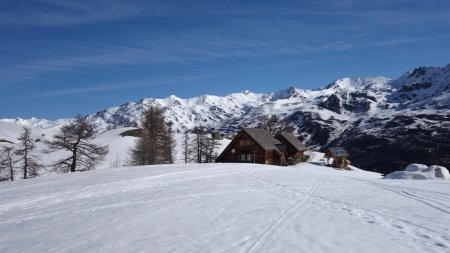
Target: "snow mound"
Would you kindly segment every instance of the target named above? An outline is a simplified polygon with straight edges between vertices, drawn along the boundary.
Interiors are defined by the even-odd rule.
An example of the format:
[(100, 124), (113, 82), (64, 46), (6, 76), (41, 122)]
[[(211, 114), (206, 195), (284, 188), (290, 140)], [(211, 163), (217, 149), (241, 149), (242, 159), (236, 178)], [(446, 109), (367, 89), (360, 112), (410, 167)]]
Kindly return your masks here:
[(411, 164), (406, 167), (404, 171), (397, 171), (389, 174), (384, 177), (384, 179), (405, 179), (422, 180), (439, 179), (450, 180), (450, 175), (448, 170), (444, 167), (436, 165), (428, 166), (421, 164)]
[(410, 172), (415, 172), (426, 171), (430, 171), (426, 169), (430, 168), (429, 167), (423, 164), (412, 164), (408, 165), (405, 169), (405, 171)]

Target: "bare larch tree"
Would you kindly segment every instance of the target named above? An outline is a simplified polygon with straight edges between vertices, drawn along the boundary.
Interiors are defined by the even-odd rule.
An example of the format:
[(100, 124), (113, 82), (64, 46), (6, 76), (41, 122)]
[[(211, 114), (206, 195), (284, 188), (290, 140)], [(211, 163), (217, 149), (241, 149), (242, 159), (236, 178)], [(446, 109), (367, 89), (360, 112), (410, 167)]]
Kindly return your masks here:
[(31, 131), (28, 127), (24, 127), (18, 139), (20, 145), (16, 149), (14, 153), (18, 158), (16, 162), (22, 163), (21, 168), (23, 172), (23, 177), (24, 179), (36, 177), (39, 171), (43, 166), (38, 162), (39, 157), (33, 153), (35, 146), (34, 142), (31, 137)]
[(135, 146), (130, 149), (130, 156), (129, 163), (132, 165), (149, 165), (156, 164), (173, 163), (173, 155), (175, 144), (170, 124), (166, 124), (164, 114), (159, 107), (152, 106), (147, 109), (141, 122), (142, 128), (140, 132), (140, 135), (136, 141)]
[(187, 130), (184, 135), (184, 139), (182, 148), (183, 150), (183, 159), (184, 163), (188, 163), (192, 161), (192, 152), (191, 145), (188, 132)]
[(93, 126), (82, 116), (78, 115), (73, 122), (62, 127), (58, 133), (54, 135), (52, 141), (47, 142), (49, 148), (47, 152), (54, 152), (60, 150), (65, 150), (68, 154), (67, 156), (57, 161), (53, 166), (55, 171), (66, 173), (66, 172), (85, 171), (94, 169), (97, 164), (103, 160), (108, 152), (107, 146), (101, 146), (90, 142), (94, 137), (95, 134)]
[(213, 138), (213, 135), (210, 137), (207, 136), (207, 132), (203, 126), (196, 126), (193, 130), (194, 136), (193, 140), (191, 144), (192, 153), (194, 157), (194, 161), (198, 163), (210, 163), (215, 161), (217, 149), (219, 145), (217, 138)]
[(0, 181), (7, 180), (15, 181), (14, 180), (14, 166), (13, 153), (14, 151), (12, 146), (4, 146), (0, 152), (0, 172), (1, 176)]

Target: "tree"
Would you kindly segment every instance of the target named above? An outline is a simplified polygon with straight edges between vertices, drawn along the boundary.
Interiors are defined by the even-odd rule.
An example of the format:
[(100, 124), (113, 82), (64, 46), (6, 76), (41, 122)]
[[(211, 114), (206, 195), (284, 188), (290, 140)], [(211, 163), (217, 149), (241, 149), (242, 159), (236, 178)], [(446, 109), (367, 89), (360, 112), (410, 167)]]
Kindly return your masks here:
[(199, 126), (194, 128), (193, 132), (195, 135), (192, 144), (191, 144), (194, 156), (194, 160), (198, 163), (209, 163), (214, 162), (217, 155), (216, 153), (219, 143), (214, 134), (213, 134), (209, 138), (203, 126)]
[(23, 177), (24, 179), (36, 177), (38, 174), (38, 172), (43, 166), (36, 161), (40, 159), (38, 156), (33, 154), (35, 147), (34, 143), (31, 137), (31, 131), (28, 127), (24, 127), (18, 139), (19, 143), (19, 147), (15, 150), (14, 154), (18, 156), (18, 162), (22, 163), (21, 168), (23, 172)]
[(174, 159), (173, 155), (175, 151), (175, 147), (176, 145), (175, 140), (173, 136), (172, 123), (168, 124), (167, 131), (164, 136), (163, 139), (164, 144), (163, 145), (164, 150), (163, 157), (164, 161), (167, 161), (167, 163), (172, 164), (174, 163)]
[(131, 148), (129, 152), (130, 153), (129, 164), (132, 165), (145, 165), (147, 160), (147, 147), (146, 142), (145, 144), (146, 139), (143, 133), (136, 139), (134, 147)]
[(182, 148), (183, 150), (183, 159), (184, 163), (188, 163), (192, 161), (192, 155), (193, 153), (191, 148), (191, 144), (189, 140), (189, 135), (187, 130), (184, 135), (184, 140)]
[(203, 159), (206, 153), (206, 147), (205, 149), (206, 143), (205, 144), (206, 138), (206, 133), (203, 126), (198, 126), (194, 128), (193, 132), (195, 135), (193, 142), (194, 148), (195, 159), (197, 163), (202, 163), (204, 159)]
[(4, 146), (1, 151), (0, 156), (0, 173), (3, 175), (0, 177), (0, 181), (4, 180), (8, 180), (14, 181), (14, 163), (13, 156), (12, 156), (14, 151), (12, 146)]
[(170, 124), (166, 124), (164, 116), (160, 108), (155, 106), (151, 106), (145, 112), (141, 123), (142, 129), (134, 147), (130, 149), (130, 165), (147, 165), (167, 163), (173, 163), (173, 154), (175, 143)]
[(216, 152), (219, 145), (219, 143), (218, 139), (214, 138), (213, 134), (211, 137), (212, 138), (206, 138), (205, 145), (206, 145), (205, 150), (206, 150), (205, 154), (205, 158), (204, 162), (209, 163), (215, 162), (215, 160), (217, 157), (217, 152)]
[(114, 160), (111, 161), (111, 168), (116, 168), (120, 167), (120, 165), (121, 161), (120, 161), (118, 153), (116, 153), (116, 155), (114, 159)]
[(107, 146), (101, 146), (96, 144), (90, 143), (94, 136), (95, 132), (92, 124), (90, 124), (83, 116), (77, 115), (73, 123), (63, 126), (57, 134), (55, 134), (52, 141), (47, 142), (49, 148), (48, 152), (54, 152), (60, 150), (64, 150), (68, 152), (67, 156), (57, 161), (53, 166), (55, 171), (64, 172), (62, 173), (70, 172), (91, 170), (94, 169), (97, 164), (103, 160), (108, 152)]

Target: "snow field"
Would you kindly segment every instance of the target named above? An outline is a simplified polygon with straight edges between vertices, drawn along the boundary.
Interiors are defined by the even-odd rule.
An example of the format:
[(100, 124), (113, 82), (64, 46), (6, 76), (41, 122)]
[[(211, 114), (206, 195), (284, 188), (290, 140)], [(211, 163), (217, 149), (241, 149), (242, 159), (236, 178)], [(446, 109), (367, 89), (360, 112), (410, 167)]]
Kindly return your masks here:
[(321, 159), (318, 155), (316, 164), (306, 163), (293, 167), (241, 164), (167, 165), (101, 169), (89, 172), (55, 175), (5, 184), (0, 184), (0, 252), (239, 252), (381, 252), (448, 252), (450, 248), (450, 184), (444, 181), (380, 180), (380, 175), (359, 170), (343, 171), (317, 165)]

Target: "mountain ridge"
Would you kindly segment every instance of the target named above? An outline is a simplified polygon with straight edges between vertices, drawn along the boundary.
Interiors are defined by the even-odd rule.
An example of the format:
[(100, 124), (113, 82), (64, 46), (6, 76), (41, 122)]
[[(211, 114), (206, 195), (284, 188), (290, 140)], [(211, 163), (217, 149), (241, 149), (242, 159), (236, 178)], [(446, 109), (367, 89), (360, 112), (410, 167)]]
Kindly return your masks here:
[[(400, 142), (414, 147), (417, 158), (427, 160), (436, 159), (444, 165), (448, 164), (450, 160), (446, 138), (450, 139), (450, 64), (445, 67), (419, 67), (407, 72), (395, 80), (383, 76), (362, 78), (344, 78), (338, 79), (323, 88), (308, 90), (304, 90), (292, 87), (269, 93), (254, 93), (247, 90), (225, 96), (205, 95), (184, 99), (172, 95), (164, 99), (144, 98), (137, 102), (130, 102), (88, 115), (87, 118), (95, 125), (98, 132), (120, 127), (138, 127), (142, 114), (148, 106), (160, 106), (164, 112), (167, 122), (171, 122), (174, 130), (180, 133), (191, 130), (200, 124), (210, 131), (215, 131), (227, 135), (236, 133), (241, 127), (258, 127), (274, 116), (279, 122), (292, 122), (298, 137), (308, 145), (324, 148), (334, 145), (340, 145), (350, 149), (356, 159), (357, 166), (374, 170), (378, 166), (391, 168), (393, 162), (369, 164), (366, 157), (384, 153), (383, 147), (397, 146)], [(54, 121), (34, 119), (29, 120), (17, 119), (4, 121), (44, 128), (56, 128), (72, 119), (65, 119)], [(415, 157), (402, 157), (400, 162), (415, 162)], [(419, 154), (421, 149), (428, 149), (426, 158)], [(419, 138), (413, 146), (408, 139)], [(361, 152), (368, 149), (371, 153)], [(431, 141), (437, 141), (436, 147)]]

